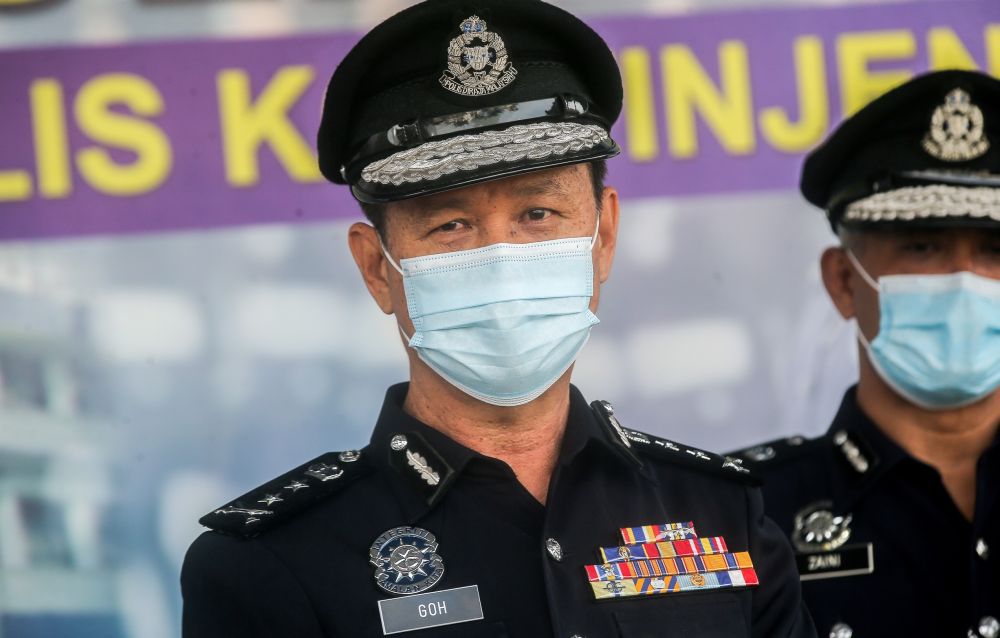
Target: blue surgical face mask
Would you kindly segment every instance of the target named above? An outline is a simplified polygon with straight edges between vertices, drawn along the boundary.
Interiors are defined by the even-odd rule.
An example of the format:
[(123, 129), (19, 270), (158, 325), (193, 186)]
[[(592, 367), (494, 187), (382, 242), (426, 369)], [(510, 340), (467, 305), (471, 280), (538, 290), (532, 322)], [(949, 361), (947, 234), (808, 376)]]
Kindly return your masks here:
[(476, 249), (404, 259), (397, 265), (382, 246), (388, 260), (402, 275), (409, 316), (416, 332), (408, 337), (408, 344), (429, 367), (448, 382), (474, 398), (497, 406), (518, 406), (536, 399), (567, 371), (586, 342), (592, 327), (600, 321), (588, 308), (593, 292), (592, 250), (598, 232), (593, 236), (520, 244), (502, 243)]
[(880, 277), (876, 283), (849, 250), (847, 255), (865, 281), (879, 292), (880, 324), (876, 338), (869, 343), (859, 329), (858, 336), (874, 369), (887, 384), (911, 403), (929, 410), (953, 409), (971, 404), (987, 396), (1000, 387), (1000, 281), (965, 272), (935, 275), (893, 275)]

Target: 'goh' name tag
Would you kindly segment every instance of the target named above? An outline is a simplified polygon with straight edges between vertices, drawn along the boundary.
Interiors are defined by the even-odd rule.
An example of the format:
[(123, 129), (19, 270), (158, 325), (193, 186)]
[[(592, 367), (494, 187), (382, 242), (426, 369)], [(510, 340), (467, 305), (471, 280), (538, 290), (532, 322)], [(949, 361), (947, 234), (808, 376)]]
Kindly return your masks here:
[(378, 601), (384, 635), (389, 635), (422, 629), (483, 619), (484, 618), (477, 584), (464, 587)]

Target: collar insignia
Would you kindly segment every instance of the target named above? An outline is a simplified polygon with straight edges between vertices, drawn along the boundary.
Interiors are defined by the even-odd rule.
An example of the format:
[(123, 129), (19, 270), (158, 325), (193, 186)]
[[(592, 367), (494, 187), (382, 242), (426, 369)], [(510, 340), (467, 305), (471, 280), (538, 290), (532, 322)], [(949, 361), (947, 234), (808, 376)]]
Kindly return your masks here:
[(474, 14), (462, 22), (460, 28), (462, 33), (450, 41), (448, 48), (448, 67), (439, 79), (440, 84), (446, 89), (457, 94), (470, 97), (489, 95), (501, 90), (515, 79), (517, 72), (509, 61), (506, 49), (502, 39), (497, 33), (488, 31), (486, 22)]
[(988, 151), (990, 144), (984, 133), (984, 119), (982, 111), (972, 102), (968, 93), (956, 88), (946, 96), (944, 104), (936, 108), (932, 116), (930, 129), (923, 141), (923, 147), (926, 152), (937, 159), (950, 162), (958, 162), (976, 159)]
[(388, 530), (376, 539), (370, 549), (370, 562), (376, 567), (375, 578), (376, 584), (386, 592), (398, 595), (407, 595), (419, 593), (430, 589), (440, 581), (444, 573), (444, 564), (440, 556), (435, 553), (438, 547), (435, 536), (426, 530), (420, 528), (403, 526)]

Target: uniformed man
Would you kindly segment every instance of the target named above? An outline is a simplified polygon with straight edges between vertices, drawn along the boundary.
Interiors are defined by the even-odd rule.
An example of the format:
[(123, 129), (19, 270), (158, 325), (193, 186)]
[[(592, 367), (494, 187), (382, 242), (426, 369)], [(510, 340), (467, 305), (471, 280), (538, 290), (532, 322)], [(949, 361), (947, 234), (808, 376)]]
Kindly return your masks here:
[(621, 108), (622, 84), (613, 56), (599, 36), (570, 14), (536, 0), (431, 0), (392, 17), (363, 38), (342, 62), (329, 84), (319, 135), (320, 168), (331, 181), (349, 185), (373, 224), (352, 225), (348, 243), (365, 283), (379, 308), (395, 317), (409, 360), (411, 382), (389, 388), (369, 445), (364, 450), (327, 453), (224, 505), (201, 519), (210, 529), (191, 546), (182, 573), (185, 637), (369, 637), (411, 632), (428, 637), (789, 637), (816, 635), (802, 603), (790, 545), (776, 526), (765, 517), (758, 487), (742, 463), (620, 426), (608, 403), (588, 403), (570, 383), (571, 366), (596, 323), (599, 292), (611, 269), (619, 217), (617, 193), (604, 185), (604, 160), (620, 152), (608, 133)]
[(846, 121), (805, 163), (801, 186), (806, 199), (825, 210), (843, 245), (826, 250), (821, 259), (823, 282), (841, 316), (857, 321), (860, 382), (848, 391), (827, 434), (811, 441), (796, 437), (751, 448), (738, 454), (764, 475), (767, 512), (786, 530), (797, 549), (804, 594), (821, 635), (833, 638), (901, 636), (996, 638), (1000, 633), (1000, 230), (1000, 81), (979, 73), (947, 71), (922, 76), (881, 97)]

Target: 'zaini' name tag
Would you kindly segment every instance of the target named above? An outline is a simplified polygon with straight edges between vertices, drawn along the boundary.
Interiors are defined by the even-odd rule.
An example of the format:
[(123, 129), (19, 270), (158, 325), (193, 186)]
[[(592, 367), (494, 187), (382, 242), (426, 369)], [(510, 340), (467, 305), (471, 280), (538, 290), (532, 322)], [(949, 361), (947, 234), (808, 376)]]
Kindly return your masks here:
[(388, 635), (465, 622), (480, 620), (484, 618), (477, 584), (463, 587), (408, 596), (399, 598), (380, 600), (378, 604), (384, 635)]
[(796, 557), (797, 566), (802, 581), (869, 574), (874, 572), (873, 547), (871, 543), (842, 546), (834, 550), (813, 552), (797, 552)]

